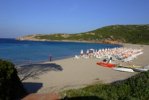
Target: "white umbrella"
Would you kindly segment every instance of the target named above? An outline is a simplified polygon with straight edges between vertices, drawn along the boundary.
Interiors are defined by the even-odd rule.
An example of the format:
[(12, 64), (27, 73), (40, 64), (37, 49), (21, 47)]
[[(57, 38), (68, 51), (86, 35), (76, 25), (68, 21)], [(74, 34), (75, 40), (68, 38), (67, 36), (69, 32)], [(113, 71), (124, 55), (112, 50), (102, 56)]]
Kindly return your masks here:
[(84, 51), (83, 53), (83, 49), (82, 51), (81, 49), (80, 54), (83, 55)]

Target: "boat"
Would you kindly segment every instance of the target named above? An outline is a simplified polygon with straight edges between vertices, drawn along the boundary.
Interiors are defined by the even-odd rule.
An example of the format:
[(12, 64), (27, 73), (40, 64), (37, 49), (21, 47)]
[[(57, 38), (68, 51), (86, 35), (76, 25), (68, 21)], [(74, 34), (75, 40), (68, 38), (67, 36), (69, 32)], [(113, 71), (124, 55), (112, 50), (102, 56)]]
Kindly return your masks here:
[(143, 67), (141, 66), (137, 66), (133, 65), (131, 66), (127, 66), (128, 68), (132, 68), (134, 71), (139, 72), (145, 72), (149, 70), (147, 67), (148, 66)]
[(144, 66), (144, 68), (149, 69), (149, 65), (145, 65), (147, 66)]
[(97, 65), (101, 65), (100, 66), (112, 68), (116, 66), (115, 64), (104, 62), (97, 62)]
[(149, 70), (149, 69), (145, 68), (133, 68), (134, 71), (141, 72), (145, 72)]
[(130, 65), (132, 66), (125, 66), (128, 68), (142, 68), (142, 66)]
[(128, 72), (134, 72), (134, 70), (129, 68), (124, 68), (114, 67), (116, 68), (112, 68), (117, 71)]

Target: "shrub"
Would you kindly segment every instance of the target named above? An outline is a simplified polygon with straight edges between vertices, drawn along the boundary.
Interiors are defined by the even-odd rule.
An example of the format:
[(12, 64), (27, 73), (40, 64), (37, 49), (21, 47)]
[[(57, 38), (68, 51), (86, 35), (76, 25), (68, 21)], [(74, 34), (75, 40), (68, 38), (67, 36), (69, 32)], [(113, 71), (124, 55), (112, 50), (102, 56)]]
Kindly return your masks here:
[(17, 71), (14, 66), (15, 65), (10, 62), (6, 61), (0, 59), (0, 100), (10, 100), (17, 99), (26, 94), (26, 93), (25, 89), (24, 89), (22, 84), (18, 76), (17, 75)]
[(64, 91), (62, 92), (62, 96), (65, 93), (68, 97), (72, 98), (73, 97), (92, 96), (95, 96), (101, 99), (102, 100), (149, 100), (149, 70), (148, 72), (144, 72), (136, 75), (126, 80), (116, 82), (109, 84), (98, 84), (90, 86), (80, 89), (75, 89)]

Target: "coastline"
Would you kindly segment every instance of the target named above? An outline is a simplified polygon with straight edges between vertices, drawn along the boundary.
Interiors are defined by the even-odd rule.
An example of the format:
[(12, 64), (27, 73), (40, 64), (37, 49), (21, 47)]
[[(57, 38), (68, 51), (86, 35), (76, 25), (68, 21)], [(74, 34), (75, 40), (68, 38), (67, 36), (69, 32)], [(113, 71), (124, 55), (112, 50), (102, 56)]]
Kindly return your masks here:
[(30, 38), (32, 39), (28, 38), (30, 39), (26, 38), (28, 39), (24, 38), (16, 38), (16, 40), (21, 41), (33, 41), (46, 42), (70, 42), (83, 43), (93, 43), (106, 44), (120, 45), (123, 44), (118, 42), (117, 41), (113, 43), (112, 44), (112, 40), (110, 44), (110, 42), (98, 41), (92, 41), (78, 40), (52, 40), (42, 39)]
[[(65, 42), (65, 43), (58, 41), (58, 43), (56, 42), (54, 42), (54, 44), (56, 44), (60, 45), (65, 44), (63, 45), (71, 43), (78, 46), (77, 49), (78, 47), (77, 51), (74, 46), (70, 45), (75, 49), (72, 50), (76, 53), (72, 53), (74, 52), (67, 53), (64, 48), (64, 54), (66, 55), (63, 55), (63, 54), (59, 56), (55, 55), (55, 53), (51, 53), (56, 51), (52, 51), (53, 48), (49, 46), (45, 46), (44, 48), (46, 48), (42, 50), (36, 49), (38, 50), (34, 53), (37, 54), (32, 57), (31, 55), (30, 57), (29, 51), (34, 51), (31, 49), (35, 49), (31, 47), (30, 43), (34, 45), (39, 44), (39, 45), (36, 46), (39, 47), (40, 49), (40, 44), (52, 44), (53, 42), (35, 42), (31, 41), (33, 42), (27, 41), (18, 41), (14, 39), (2, 39), (3, 42), (8, 41), (5, 43), (9, 43), (14, 42), (17, 48), (17, 44), (22, 45), (18, 47), (21, 49), (19, 49), (11, 47), (11, 49), (15, 49), (14, 51), (16, 51), (20, 52), (22, 56), (20, 57), (17, 57), (19, 56), (14, 53), (16, 52), (12, 52), (12, 51), (14, 50), (11, 50), (11, 52), (10, 52), (5, 54), (5, 52), (4, 53), (2, 52), (4, 56), (4, 57), (1, 58), (5, 58), (5, 59), (10, 61), (17, 65), (20, 64), (29, 64), (42, 62), (50, 60), (49, 59), (50, 55), (52, 55), (52, 60), (63, 59), (67, 58), (72, 57), (77, 54), (78, 55), (81, 49), (87, 50), (85, 49), (95, 48), (93, 49), (98, 49), (98, 45), (100, 48), (100, 44), (97, 43), (93, 44), (94, 45), (96, 46), (92, 46), (92, 44), (92, 43), (82, 43), (78, 42), (80, 43)], [(81, 47), (83, 46), (79, 46), (79, 44), (83, 45), (87, 45), (89, 47), (83, 48)], [(8, 53), (8, 57), (10, 55), (10, 53), (12, 53), (13, 58), (6, 57)], [(29, 52), (22, 53), (24, 50)], [(44, 56), (43, 58), (42, 56), (42, 51)], [(5, 49), (5, 47), (0, 47), (4, 49)], [(112, 45), (111, 45), (107, 44), (111, 47)], [(65, 49), (67, 50), (69, 51), (69, 49)], [(39, 56), (37, 55), (41, 55), (41, 57)], [(26, 56), (23, 57), (23, 55), (24, 55)], [(113, 45), (113, 46), (117, 46), (115, 45)], [(5, 51), (6, 50), (2, 50), (4, 51)], [(106, 43), (105, 45), (107, 45)], [(13, 46), (12, 44), (11, 46)], [(59, 49), (59, 46), (58, 47)], [(25, 50), (26, 49), (28, 50)], [(47, 52), (44, 52), (45, 51)], [(20, 59), (17, 59), (18, 58)]]
[[(137, 74), (137, 72), (133, 73), (121, 72), (117, 71), (107, 68), (96, 65), (96, 62), (101, 61), (98, 59), (93, 59), (95, 58), (89, 59), (83, 59), (65, 58), (67, 59), (62, 59), (49, 62), (45, 62), (41, 64), (31, 65), (32, 66), (31, 70), (36, 72), (36, 73), (35, 77), (30, 77), (22, 82), (25, 83), (41, 83), (42, 85), (42, 87), (35, 92), (40, 93), (58, 92), (63, 90), (70, 89), (78, 88), (97, 83), (109, 83), (117, 81), (126, 79), (136, 74)], [(143, 54), (139, 56), (131, 62), (129, 63), (123, 63), (121, 64), (130, 65), (135, 65), (144, 66), (149, 64), (148, 62), (149, 56), (149, 50), (148, 52), (149, 46), (147, 45), (141, 45), (127, 44), (123, 44), (124, 47), (133, 48), (142, 48), (144, 53)], [(37, 74), (38, 68), (40, 69), (38, 76)], [(30, 90), (26, 84), (25, 87), (25, 88)], [(52, 68), (52, 69), (49, 68), (53, 67)]]

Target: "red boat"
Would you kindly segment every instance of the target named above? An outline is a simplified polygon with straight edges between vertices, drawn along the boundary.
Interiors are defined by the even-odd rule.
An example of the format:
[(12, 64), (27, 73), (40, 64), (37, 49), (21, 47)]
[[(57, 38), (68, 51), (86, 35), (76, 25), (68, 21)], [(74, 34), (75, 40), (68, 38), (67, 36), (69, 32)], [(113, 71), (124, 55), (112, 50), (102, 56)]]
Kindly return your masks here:
[(97, 62), (97, 66), (98, 65), (111, 68), (115, 67), (116, 65), (111, 63), (103, 62)]

